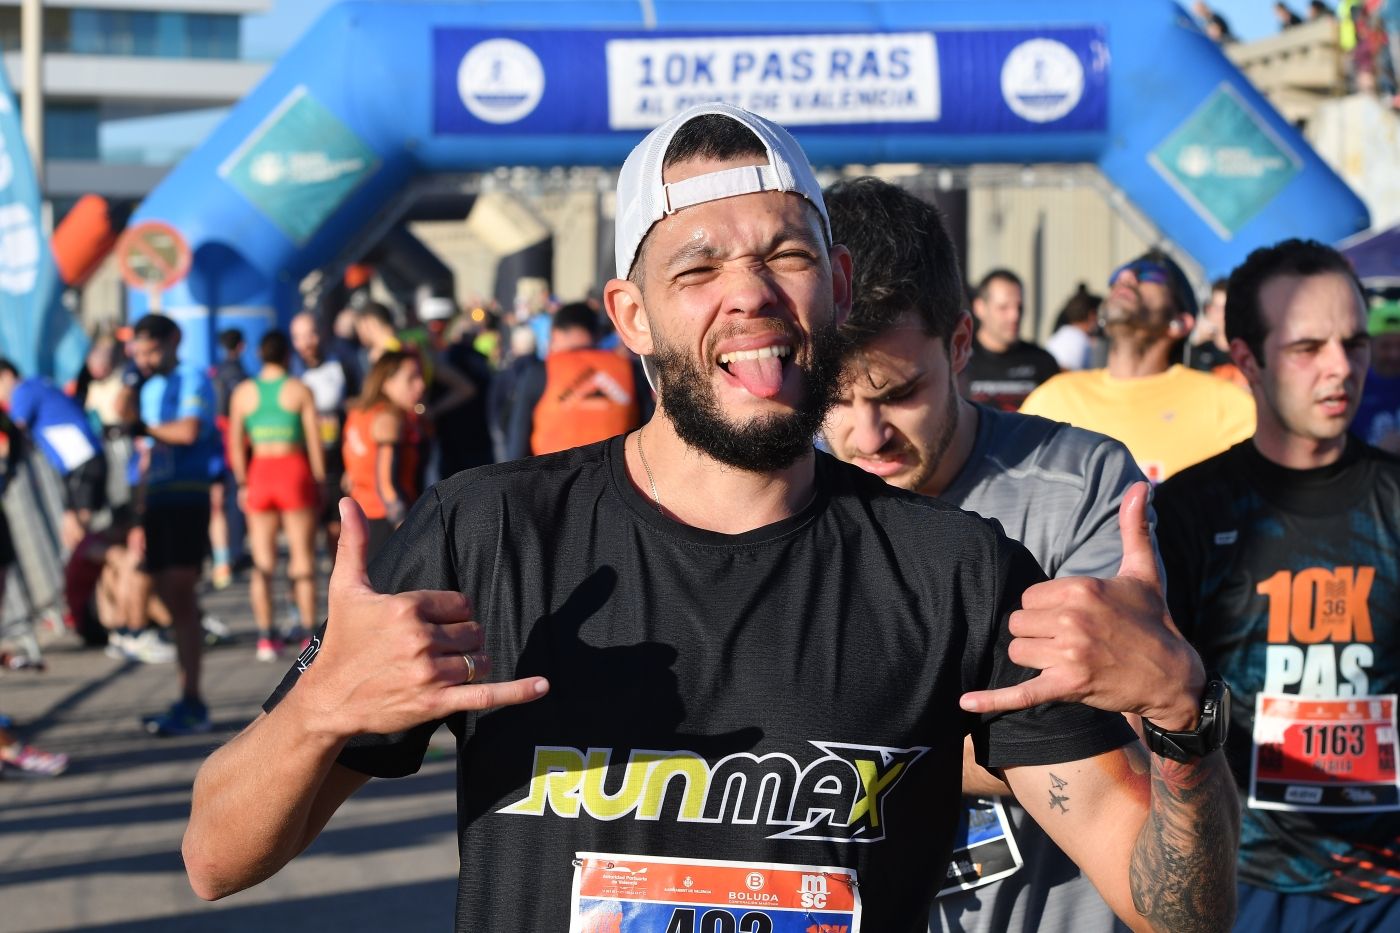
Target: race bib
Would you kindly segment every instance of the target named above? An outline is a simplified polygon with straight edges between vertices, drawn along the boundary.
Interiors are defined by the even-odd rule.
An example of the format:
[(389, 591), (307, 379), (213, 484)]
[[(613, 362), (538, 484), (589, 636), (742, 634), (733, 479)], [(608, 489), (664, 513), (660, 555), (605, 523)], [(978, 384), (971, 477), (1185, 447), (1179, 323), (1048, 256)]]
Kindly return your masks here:
[(584, 853), (575, 857), (569, 933), (859, 933), (861, 908), (855, 870), (842, 868)]
[(937, 896), (941, 897), (986, 885), (1015, 873), (1023, 864), (1006, 812), (1001, 802), (995, 799), (962, 797), (963, 806), (950, 863)]
[(1396, 695), (1329, 699), (1262, 693), (1257, 695), (1249, 801), (1250, 808), (1275, 810), (1356, 813), (1400, 810), (1400, 782), (1397, 778)]

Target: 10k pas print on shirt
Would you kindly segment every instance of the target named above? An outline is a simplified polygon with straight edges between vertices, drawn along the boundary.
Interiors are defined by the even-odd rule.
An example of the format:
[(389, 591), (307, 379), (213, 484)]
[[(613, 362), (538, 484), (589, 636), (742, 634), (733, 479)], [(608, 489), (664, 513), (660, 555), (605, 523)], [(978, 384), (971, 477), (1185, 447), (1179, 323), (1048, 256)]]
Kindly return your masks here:
[(1158, 540), (1166, 570), (1171, 615), (1210, 667), (1232, 686), (1232, 718), (1226, 752), (1245, 805), (1241, 842), (1240, 881), (1282, 893), (1325, 894), (1350, 903), (1395, 895), (1400, 862), (1400, 782), (1397, 778), (1395, 705), (1400, 679), (1400, 461), (1349, 436), (1344, 456), (1333, 465), (1312, 470), (1289, 470), (1268, 460), (1248, 440), (1168, 481), (1157, 490)]
[[(963, 735), (972, 732), (982, 761), (994, 767), (1085, 759), (1133, 740), (1122, 718), (1075, 705), (1048, 705), (1020, 713), (980, 717), (959, 710), (961, 693), (1032, 676), (1006, 659), (1007, 621), (1025, 587), (1044, 578), (1028, 552), (982, 520), (818, 454), (817, 493), (811, 505), (788, 519), (735, 536), (708, 532), (666, 519), (626, 475), (622, 437), (587, 447), (461, 473), (427, 493), (370, 571), (377, 590), (450, 589), (468, 595), (484, 628), (497, 680), (546, 675), (552, 691), (538, 702), (448, 720), (459, 741), (459, 930), (534, 931), (569, 929), (573, 883), (587, 853), (606, 853), (617, 864), (652, 868), (648, 859), (700, 859), (749, 869), (740, 875), (770, 893), (780, 866), (816, 866), (790, 875), (798, 879), (854, 877), (861, 903), (861, 928), (872, 933), (926, 929), (929, 898), (946, 871), (958, 808)], [(435, 722), (402, 735), (356, 737), (341, 755), (341, 764), (372, 775), (399, 776), (417, 771)], [(731, 890), (734, 922), (772, 903)], [(802, 913), (776, 914), (775, 930), (808, 928)], [(309, 656), (291, 670), (268, 707), (293, 686)], [(619, 913), (617, 930), (658, 929)]]

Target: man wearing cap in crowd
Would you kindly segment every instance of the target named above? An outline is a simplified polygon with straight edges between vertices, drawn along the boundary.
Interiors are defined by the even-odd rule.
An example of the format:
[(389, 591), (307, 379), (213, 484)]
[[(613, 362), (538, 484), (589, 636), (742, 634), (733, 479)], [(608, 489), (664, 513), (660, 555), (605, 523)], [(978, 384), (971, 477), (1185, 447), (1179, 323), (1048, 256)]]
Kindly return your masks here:
[(1395, 454), (1400, 454), (1400, 302), (1386, 302), (1370, 309), (1368, 320), (1372, 351), (1370, 370), (1351, 431), (1368, 443)]
[(1153, 250), (1115, 270), (1109, 280), (1111, 292), (1100, 308), (1100, 324), (1110, 346), (1106, 368), (1062, 373), (1041, 384), (1027, 399), (1020, 410), (1113, 437), (1125, 444), (1149, 479), (1157, 482), (1248, 437), (1254, 430), (1254, 406), (1249, 394), (1233, 384), (1175, 363), (1178, 346), (1192, 330), (1197, 304), (1189, 283), (1178, 265), (1162, 251)]
[[(342, 802), (369, 778), (415, 772), (439, 723), (459, 738), (459, 931), (777, 929), (776, 923), (886, 932), (925, 929), (931, 878), (945, 870), (957, 818), (963, 738), (1025, 798), (1121, 915), (1161, 929), (1227, 929), (1233, 915), (1235, 802), (1220, 752), (1223, 692), (1208, 688), (1201, 665), (1147, 706), (1131, 703), (1135, 686), (1115, 680), (1116, 660), (1083, 649), (1105, 625), (1168, 626), (1147, 531), (1144, 484), (1125, 497), (1123, 575), (1108, 581), (1047, 581), (1026, 550), (979, 517), (890, 486), (813, 448), (812, 439), (840, 389), (840, 324), (850, 307), (851, 258), (831, 240), (821, 191), (802, 151), (783, 128), (739, 108), (713, 103), (684, 110), (651, 132), (626, 160), (618, 180), (617, 271), (604, 300), (623, 343), (647, 359), (660, 394), (656, 415), (638, 431), (557, 454), (464, 472), (428, 492), (371, 567), (363, 566), (364, 518), (348, 501), (326, 625), (251, 726), (207, 761), (197, 780), (183, 855), (194, 889), (216, 898), (264, 880), (309, 844)], [(1146, 716), (1158, 751), (1146, 755), (1118, 712)]]

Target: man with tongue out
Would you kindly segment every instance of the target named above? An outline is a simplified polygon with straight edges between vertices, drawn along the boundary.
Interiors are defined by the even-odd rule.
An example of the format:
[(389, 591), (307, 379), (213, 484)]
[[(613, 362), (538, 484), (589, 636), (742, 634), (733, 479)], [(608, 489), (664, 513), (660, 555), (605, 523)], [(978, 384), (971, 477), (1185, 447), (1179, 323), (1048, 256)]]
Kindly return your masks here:
[[(309, 844), (340, 804), (369, 778), (415, 772), (438, 725), (451, 727), (458, 745), (459, 930), (693, 931), (833, 928), (874, 933), (924, 930), (932, 880), (945, 874), (955, 828), (964, 735), (1021, 796), (1055, 803), (1036, 811), (1122, 914), (1164, 929), (1228, 927), (1233, 893), (1230, 796), (1216, 793), (1214, 714), (1185, 683), (1138, 707), (1107, 681), (1046, 662), (1044, 634), (1067, 612), (1101, 626), (1128, 612), (1163, 614), (1141, 488), (1127, 498), (1123, 578), (1098, 583), (1049, 583), (1025, 549), (976, 516), (890, 486), (813, 448), (812, 439), (840, 391), (841, 322), (851, 308), (851, 255), (833, 242), (821, 192), (803, 152), (783, 128), (746, 111), (719, 103), (687, 109), (649, 133), (619, 173), (615, 278), (604, 287), (605, 305), (624, 344), (643, 357), (658, 392), (657, 415), (638, 431), (560, 453), (458, 473), (426, 494), (370, 567), (363, 564), (364, 520), (348, 502), (325, 628), (264, 706), (268, 712), (203, 766), (183, 853), (196, 892), (215, 898), (261, 881)], [(1120, 710), (1140, 712), (1176, 737), (1150, 766), (1137, 755)]]

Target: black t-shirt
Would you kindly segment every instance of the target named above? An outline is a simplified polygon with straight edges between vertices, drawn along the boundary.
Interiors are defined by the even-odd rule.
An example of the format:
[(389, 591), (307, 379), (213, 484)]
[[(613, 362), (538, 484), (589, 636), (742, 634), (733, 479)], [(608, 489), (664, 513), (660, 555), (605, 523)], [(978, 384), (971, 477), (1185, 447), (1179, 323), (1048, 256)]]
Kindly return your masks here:
[(1059, 372), (1059, 365), (1051, 354), (1035, 344), (1020, 341), (1002, 353), (991, 352), (974, 339), (972, 355), (964, 375), (968, 386), (968, 398), (1008, 411), (1017, 411), (1028, 395), (1040, 384)]
[[(1027, 551), (975, 515), (900, 490), (821, 453), (812, 504), (789, 519), (734, 536), (704, 531), (666, 519), (627, 479), (621, 437), (558, 454), (467, 471), (430, 489), (370, 569), (378, 590), (457, 589), (469, 596), (485, 629), (497, 679), (546, 675), (553, 689), (536, 703), (448, 720), (459, 741), (459, 930), (534, 931), (567, 929), (575, 854), (589, 852), (854, 868), (868, 931), (924, 930), (929, 896), (945, 873), (958, 812), (962, 736), (973, 733), (980, 760), (993, 767), (1052, 763), (1090, 757), (1132, 740), (1121, 718), (1077, 705), (1047, 705), (1022, 713), (977, 717), (958, 709), (963, 691), (1018, 682), (1032, 674), (1006, 659), (1006, 620), (1026, 586), (1044, 578)], [(435, 723), (402, 735), (356, 737), (339, 761), (371, 775), (396, 776), (416, 771)], [(296, 682), (294, 666), (268, 707)]]
[[(1400, 856), (1391, 853), (1400, 841), (1400, 799), (1394, 785), (1393, 740), (1386, 751), (1387, 709), (1359, 699), (1400, 692), (1400, 461), (1352, 438), (1338, 463), (1314, 470), (1291, 470), (1271, 462), (1248, 440), (1171, 478), (1156, 490), (1157, 536), (1167, 575), (1168, 600), (1174, 619), (1201, 654), (1206, 666), (1219, 671), (1234, 692), (1227, 755), (1245, 803), (1240, 880), (1284, 892), (1328, 893), (1344, 899), (1377, 897), (1384, 869), (1400, 870)], [(1256, 705), (1262, 692), (1271, 698), (1255, 752)], [(1343, 699), (1311, 708), (1301, 698)], [(1389, 756), (1390, 788), (1374, 772), (1385, 770)], [(1283, 742), (1277, 727), (1291, 721)]]
[(1222, 350), (1213, 343), (1208, 341), (1202, 344), (1191, 346), (1188, 350), (1191, 368), (1203, 372), (1212, 373), (1218, 366), (1233, 363), (1228, 351)]

